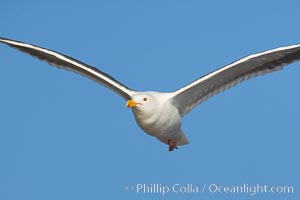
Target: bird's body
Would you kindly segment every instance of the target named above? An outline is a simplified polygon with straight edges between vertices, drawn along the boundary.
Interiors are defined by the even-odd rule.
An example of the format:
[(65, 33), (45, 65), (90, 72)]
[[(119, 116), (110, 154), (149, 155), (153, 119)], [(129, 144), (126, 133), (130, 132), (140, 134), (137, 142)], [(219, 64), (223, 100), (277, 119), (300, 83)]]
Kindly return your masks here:
[[(136, 106), (132, 108), (133, 113), (135, 117), (136, 121), (141, 128), (150, 135), (157, 137), (163, 137), (163, 134), (170, 132), (177, 132), (180, 128), (180, 116), (177, 110), (171, 103), (167, 97), (167, 95), (163, 93), (153, 92), (144, 92), (133, 96), (132, 100), (136, 102), (142, 102), (139, 104), (143, 105), (147, 104), (153, 104), (148, 106), (149, 110), (145, 111), (146, 110), (141, 109), (140, 110), (141, 106)], [(159, 98), (159, 104), (157, 99)]]
[(132, 108), (137, 124), (148, 134), (158, 139), (169, 146), (169, 150), (171, 151), (178, 146), (190, 143), (182, 130), (181, 125), (181, 118), (198, 105), (212, 96), (245, 80), (261, 75), (279, 70), (285, 66), (300, 59), (300, 44), (277, 48), (248, 56), (241, 59), (206, 75), (179, 89), (172, 92), (163, 93), (150, 91), (140, 92), (133, 90), (124, 85), (109, 75), (94, 67), (88, 65), (63, 54), (47, 49), (26, 43), (0, 37), (0, 42), (4, 43), (10, 46), (35, 57), (57, 67), (68, 70), (73, 71), (93, 80), (110, 89), (128, 101), (126, 106)]
[(143, 109), (141, 110), (142, 106), (137, 106), (131, 107), (136, 120), (137, 124), (148, 134), (155, 137), (164, 143), (169, 144), (176, 142), (175, 146), (170, 145), (170, 150), (172, 150), (177, 146), (188, 144), (189, 142), (181, 129), (181, 118), (177, 108), (172, 104), (172, 95), (169, 93), (162, 93), (151, 91), (153, 92), (141, 92), (133, 96), (132, 100), (140, 105), (147, 105), (147, 110)]

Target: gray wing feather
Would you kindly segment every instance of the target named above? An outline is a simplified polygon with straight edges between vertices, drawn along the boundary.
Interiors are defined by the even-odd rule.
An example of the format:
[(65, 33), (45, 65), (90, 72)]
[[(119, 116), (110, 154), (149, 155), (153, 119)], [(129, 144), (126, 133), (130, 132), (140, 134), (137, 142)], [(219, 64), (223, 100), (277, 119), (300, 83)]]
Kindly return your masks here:
[(10, 46), (39, 59), (45, 61), (51, 65), (67, 70), (75, 72), (95, 81), (110, 89), (121, 96), (127, 100), (131, 98), (131, 97), (135, 92), (124, 85), (118, 81), (108, 74), (105, 73), (94, 67), (90, 66), (75, 59), (60, 53), (34, 45), (21, 42), (0, 37), (0, 42), (4, 43)]
[(241, 59), (204, 76), (187, 85), (180, 89), (173, 92), (173, 101), (174, 105), (178, 108), (180, 115), (183, 116), (198, 105), (214, 95), (219, 93), (234, 86), (243, 81), (257, 76), (280, 70), (286, 65), (296, 61), (300, 59), (300, 44), (294, 45), (275, 49), (256, 54), (251, 55)]

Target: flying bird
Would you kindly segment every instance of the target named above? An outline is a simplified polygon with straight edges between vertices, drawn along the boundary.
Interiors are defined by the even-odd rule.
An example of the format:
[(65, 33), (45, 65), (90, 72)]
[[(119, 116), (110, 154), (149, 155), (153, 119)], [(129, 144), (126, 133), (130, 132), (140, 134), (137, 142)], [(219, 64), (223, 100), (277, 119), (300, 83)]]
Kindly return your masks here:
[(142, 91), (138, 91), (131, 89), (115, 79), (110, 75), (98, 69), (61, 53), (31, 44), (0, 37), (0, 42), (5, 44), (46, 62), (53, 66), (78, 73), (101, 84), (119, 95), (127, 101), (126, 106), (132, 109), (135, 119), (140, 128), (150, 135), (156, 138), (169, 146), (169, 152), (180, 146), (190, 143), (181, 127), (181, 118), (195, 107), (214, 95), (234, 86), (243, 81), (264, 74), (280, 70), (285, 66), (300, 59), (300, 44), (293, 45), (277, 48), (259, 53), (253, 54), (240, 59), (226, 66), (220, 68), (208, 74), (203, 76), (181, 88), (171, 92)]

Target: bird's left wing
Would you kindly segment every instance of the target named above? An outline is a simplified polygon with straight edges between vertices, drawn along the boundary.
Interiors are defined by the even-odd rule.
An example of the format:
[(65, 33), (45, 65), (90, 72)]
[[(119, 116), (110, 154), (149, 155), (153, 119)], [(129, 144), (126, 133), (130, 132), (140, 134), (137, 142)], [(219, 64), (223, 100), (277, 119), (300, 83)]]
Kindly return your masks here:
[(284, 66), (300, 59), (300, 44), (295, 45), (286, 46), (255, 54), (245, 57), (237, 61), (232, 63), (206, 75), (183, 87), (175, 91), (170, 93), (172, 97), (173, 104), (177, 107), (181, 116), (183, 116), (188, 112), (201, 103), (212, 96), (232, 87), (245, 80), (261, 75), (279, 70)]
[(128, 101), (135, 92), (124, 85), (118, 81), (108, 74), (105, 73), (94, 67), (88, 65), (72, 58), (63, 54), (44, 48), (30, 44), (5, 38), (0, 38), (0, 42), (4, 43), (10, 46), (30, 55), (39, 59), (47, 62), (51, 65), (67, 70), (73, 71), (82, 75), (97, 82), (110, 89), (121, 96)]

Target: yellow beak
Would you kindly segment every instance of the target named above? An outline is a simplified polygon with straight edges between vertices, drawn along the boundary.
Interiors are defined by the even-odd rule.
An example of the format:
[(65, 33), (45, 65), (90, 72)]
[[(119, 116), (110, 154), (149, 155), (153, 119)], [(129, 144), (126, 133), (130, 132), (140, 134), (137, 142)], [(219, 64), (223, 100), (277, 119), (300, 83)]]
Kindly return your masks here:
[(132, 100), (128, 100), (126, 104), (127, 108), (129, 108), (134, 107), (138, 105), (138, 103)]

